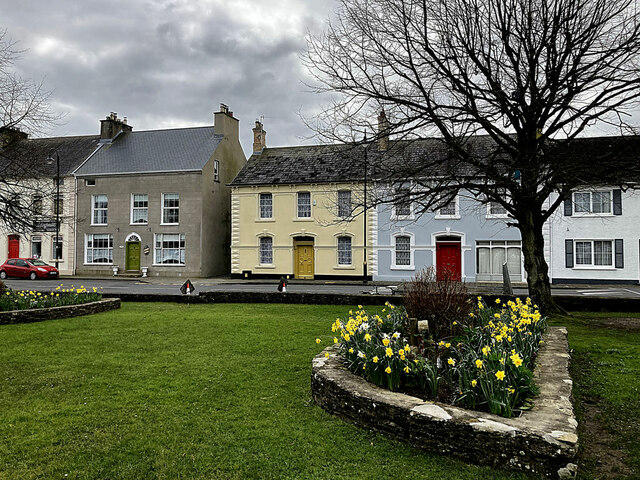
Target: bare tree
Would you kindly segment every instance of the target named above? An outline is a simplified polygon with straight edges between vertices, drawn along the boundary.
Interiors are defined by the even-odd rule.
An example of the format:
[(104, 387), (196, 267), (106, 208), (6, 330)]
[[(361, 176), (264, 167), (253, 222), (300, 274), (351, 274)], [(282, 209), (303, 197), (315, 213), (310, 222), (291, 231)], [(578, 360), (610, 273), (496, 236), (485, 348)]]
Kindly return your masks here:
[(51, 166), (42, 165), (46, 158), (35, 160), (16, 152), (16, 143), (27, 138), (27, 134), (40, 134), (52, 126), (61, 117), (52, 110), (50, 103), (52, 92), (45, 89), (42, 81), (38, 82), (23, 78), (16, 72), (17, 62), (24, 52), (17, 49), (17, 43), (8, 39), (6, 30), (0, 30), (0, 224), (9, 232), (23, 232), (34, 228), (33, 216), (41, 214), (43, 198), (53, 197), (54, 189), (51, 180)]
[[(578, 137), (595, 124), (617, 127), (619, 134), (631, 134), (629, 111), (638, 105), (640, 90), (640, 21), (634, 0), (341, 0), (339, 11), (322, 36), (309, 38), (305, 62), (317, 81), (316, 91), (331, 93), (331, 104), (311, 122), (318, 133), (330, 141), (350, 141), (373, 127), (372, 120), (382, 108), (390, 120), (381, 119), (376, 141), (394, 135), (386, 154), (376, 156), (378, 180), (400, 183), (410, 180), (419, 185), (411, 194), (424, 212), (450, 201), (459, 190), (466, 190), (484, 202), (495, 202), (504, 208), (520, 231), (530, 294), (544, 309), (554, 309), (543, 248), (543, 224), (576, 187), (593, 184), (625, 184), (638, 169), (638, 138), (628, 137), (618, 145), (585, 144)], [(447, 155), (430, 155), (410, 139), (436, 135)]]

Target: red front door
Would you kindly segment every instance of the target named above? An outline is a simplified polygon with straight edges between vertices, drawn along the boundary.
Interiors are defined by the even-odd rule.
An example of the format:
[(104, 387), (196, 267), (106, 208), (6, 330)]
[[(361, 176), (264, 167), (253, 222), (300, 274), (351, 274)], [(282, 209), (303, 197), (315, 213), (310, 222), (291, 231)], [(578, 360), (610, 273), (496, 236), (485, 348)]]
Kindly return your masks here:
[(18, 258), (20, 256), (19, 252), (19, 248), (20, 240), (18, 235), (8, 235), (8, 259), (14, 258)]
[(461, 281), (461, 244), (458, 242), (436, 242), (436, 264), (437, 280), (443, 280), (447, 278), (457, 281)]

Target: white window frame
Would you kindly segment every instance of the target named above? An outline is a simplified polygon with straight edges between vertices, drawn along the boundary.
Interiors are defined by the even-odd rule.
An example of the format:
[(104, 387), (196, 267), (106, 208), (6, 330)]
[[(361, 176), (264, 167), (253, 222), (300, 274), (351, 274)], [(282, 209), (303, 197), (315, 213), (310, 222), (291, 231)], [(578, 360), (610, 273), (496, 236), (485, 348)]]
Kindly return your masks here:
[[(154, 239), (153, 266), (164, 267), (184, 267), (186, 264), (186, 235), (183, 233), (175, 233), (168, 232), (164, 233), (154, 233)], [(162, 252), (164, 250), (178, 250), (178, 259), (183, 263), (157, 263), (158, 256), (158, 252)], [(170, 248), (162, 246), (164, 242), (164, 237), (169, 235), (178, 236), (178, 248)], [(161, 246), (158, 248), (158, 239), (160, 239)]]
[[(404, 232), (399, 232), (392, 235), (391, 238), (392, 245), (391, 246), (391, 252), (392, 256), (390, 268), (392, 270), (415, 270), (414, 258), (415, 256), (415, 238), (412, 233)], [(409, 265), (397, 265), (397, 237), (409, 237)]]
[[(393, 200), (391, 218), (393, 220), (410, 220), (414, 219), (414, 203), (412, 199), (412, 188), (403, 186), (393, 190)], [(409, 214), (398, 214), (397, 211), (398, 202), (395, 200), (399, 192), (404, 192), (404, 191), (408, 192), (409, 196)], [(402, 193), (403, 197), (406, 194)]]
[[(131, 193), (130, 210), (130, 225), (147, 225), (149, 222), (149, 195), (140, 193)], [(134, 222), (134, 210), (146, 210), (146, 222)], [(147, 206), (145, 207), (135, 207), (135, 195), (142, 195), (146, 196), (146, 200)]]
[[(85, 265), (113, 265), (113, 235), (109, 233), (107, 234), (101, 233), (103, 234), (85, 234), (85, 238), (84, 249), (85, 250), (84, 261)], [(90, 237), (93, 244), (94, 240), (94, 236), (108, 236), (107, 240), (110, 245), (106, 247), (106, 251), (110, 252), (111, 262), (89, 262), (89, 254), (88, 256), (89, 247), (88, 245)], [(92, 251), (97, 250), (105, 250), (105, 248), (97, 248), (92, 246), (91, 249)]]
[[(273, 218), (273, 197), (274, 199), (273, 193), (269, 192), (263, 192), (258, 194), (258, 218), (261, 220), (272, 220)], [(262, 216), (262, 199), (264, 195), (266, 199), (267, 194), (269, 196), (271, 200), (270, 207), (270, 214), (267, 218), (267, 216)]]
[(460, 219), (459, 206), (459, 196), (457, 193), (453, 200), (454, 206), (454, 213), (452, 214), (442, 214), (441, 211), (443, 209), (439, 208), (436, 212), (435, 217), (435, 219)]
[[(578, 217), (605, 217), (614, 216), (613, 209), (613, 190), (603, 189), (604, 190), (582, 191), (573, 192), (571, 198), (573, 209), (573, 216)], [(593, 212), (593, 193), (609, 193), (609, 212)], [(578, 211), (577, 206), (578, 204), (575, 200), (576, 196), (582, 194), (589, 194), (589, 212), (582, 211)]]
[(219, 168), (220, 164), (219, 160), (214, 160), (213, 169), (214, 182), (218, 182), (220, 181), (219, 174)]
[[(95, 195), (91, 195), (91, 226), (104, 226), (108, 225), (108, 194), (97, 194)], [(107, 201), (106, 200), (107, 206), (106, 208), (96, 208), (96, 198), (102, 196), (106, 197)], [(95, 223), (96, 218), (95, 217), (95, 213), (99, 211), (106, 211), (105, 220), (107, 220), (103, 223)]]
[[(522, 278), (524, 273), (524, 269), (522, 247), (522, 241), (509, 239), (510, 240), (476, 240), (475, 251), (475, 276), (481, 275), (488, 276), (501, 275), (501, 271), (502, 265), (500, 265), (500, 273), (493, 273), (493, 249), (503, 249), (504, 251), (505, 260), (508, 260), (508, 252), (510, 248), (518, 248), (520, 251), (520, 260), (519, 264), (520, 268), (520, 273), (510, 272), (510, 276), (513, 278), (519, 276)], [(491, 266), (489, 273), (479, 273), (479, 249), (488, 249)]]
[[(353, 235), (341, 234), (336, 237), (336, 259), (338, 268), (353, 267)], [(341, 263), (340, 260), (341, 260), (340, 253), (341, 253), (340, 246), (340, 239), (349, 239), (349, 263)]]
[(42, 252), (43, 237), (40, 235), (35, 235), (31, 237), (31, 250), (30, 248), (31, 254), (31, 258), (36, 258), (36, 257), (33, 256), (33, 249), (34, 243), (39, 243), (40, 245), (40, 256), (38, 257), (37, 258), (42, 258), (42, 256), (43, 250)]
[[(313, 219), (313, 210), (312, 206), (313, 204), (312, 195), (310, 191), (301, 191), (296, 193), (296, 219), (301, 220), (307, 221)], [(300, 216), (300, 209), (301, 205), (300, 202), (300, 198), (301, 194), (308, 194), (309, 198), (309, 216)]]
[[(573, 269), (606, 270), (615, 270), (615, 243), (613, 239), (573, 239), (573, 257), (574, 263)], [(609, 243), (611, 248), (611, 263), (603, 265), (595, 265), (595, 242)], [(578, 258), (577, 245), (579, 243), (585, 243), (590, 244), (590, 263), (577, 263)]]
[[(352, 190), (342, 189), (337, 192), (337, 218), (347, 218), (351, 217), (353, 211), (352, 202)], [(348, 203), (344, 202), (345, 204), (343, 209), (343, 203), (340, 198), (341, 194), (348, 194)], [(344, 208), (348, 209), (345, 213)]]
[(502, 205), (497, 202), (489, 200), (488, 199), (486, 206), (486, 218), (489, 219), (493, 218), (494, 219), (501, 219), (508, 218), (509, 214), (506, 208), (504, 213), (492, 213), (492, 205), (495, 205), (501, 208), (505, 208)]
[[(274, 266), (274, 237), (271, 235), (262, 235), (258, 237), (258, 266), (267, 266), (269, 267)], [(270, 250), (271, 262), (263, 262), (263, 251), (262, 247), (263, 243), (263, 239), (270, 239), (270, 244), (271, 248)]]
[[(160, 225), (179, 225), (180, 209), (180, 194), (173, 192), (168, 192), (166, 193), (162, 193), (161, 198), (161, 216), (160, 221), (161, 219)], [(177, 214), (178, 220), (177, 222), (165, 222), (165, 210), (177, 210)], [(165, 207), (165, 197), (168, 195), (177, 195), (178, 205), (177, 207)], [(155, 256), (154, 259), (155, 261)]]

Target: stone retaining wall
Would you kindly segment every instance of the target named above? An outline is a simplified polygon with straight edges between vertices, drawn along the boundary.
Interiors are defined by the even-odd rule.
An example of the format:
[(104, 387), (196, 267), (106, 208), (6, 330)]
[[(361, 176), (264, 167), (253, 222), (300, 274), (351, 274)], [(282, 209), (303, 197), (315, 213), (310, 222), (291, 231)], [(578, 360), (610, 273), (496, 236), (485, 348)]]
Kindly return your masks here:
[(406, 442), (418, 448), (459, 458), (471, 463), (541, 474), (554, 478), (573, 472), (575, 467), (572, 463), (578, 449), (577, 426), (571, 402), (572, 382), (568, 374), (569, 359), (566, 328), (552, 327), (539, 353), (535, 375), (540, 394), (535, 400), (535, 407), (518, 418), (507, 419), (488, 413), (472, 411), (384, 390), (349, 372), (342, 364), (333, 346), (328, 348), (331, 357), (325, 359), (324, 352), (314, 358), (311, 379), (312, 395), (316, 403), (327, 411), (355, 424)]
[(120, 299), (116, 298), (112, 298), (78, 305), (72, 305), (46, 308), (23, 310), (17, 310), (0, 312), (0, 325), (5, 324), (31, 323), (40, 321), (88, 315), (120, 308)]

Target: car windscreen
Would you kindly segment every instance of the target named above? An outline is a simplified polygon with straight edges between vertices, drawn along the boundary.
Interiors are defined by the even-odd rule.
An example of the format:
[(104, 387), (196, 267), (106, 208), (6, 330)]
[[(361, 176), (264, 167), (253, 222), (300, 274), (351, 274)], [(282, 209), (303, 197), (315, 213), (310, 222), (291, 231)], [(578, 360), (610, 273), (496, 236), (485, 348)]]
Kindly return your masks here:
[(35, 266), (49, 266), (44, 261), (40, 260), (29, 260), (29, 264), (30, 263)]

